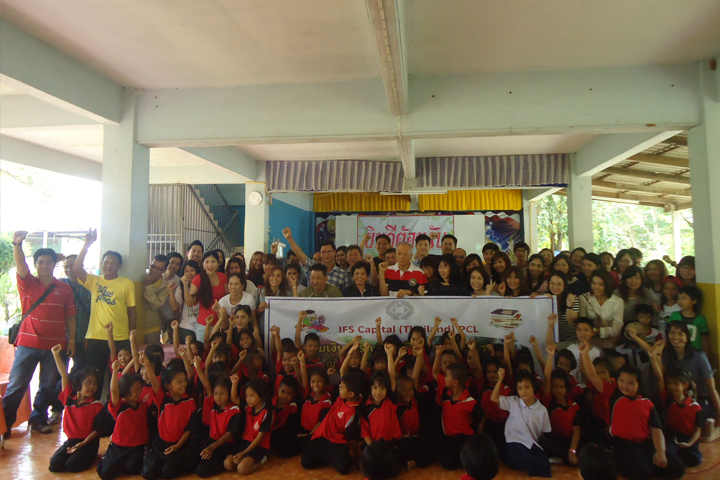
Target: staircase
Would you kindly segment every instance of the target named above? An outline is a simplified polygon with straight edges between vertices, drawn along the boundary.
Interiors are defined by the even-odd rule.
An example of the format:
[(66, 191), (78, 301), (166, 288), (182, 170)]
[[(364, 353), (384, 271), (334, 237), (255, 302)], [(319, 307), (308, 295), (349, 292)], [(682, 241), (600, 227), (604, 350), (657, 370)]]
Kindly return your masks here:
[(166, 254), (172, 251), (184, 252), (187, 246), (194, 240), (200, 240), (207, 251), (221, 248), (227, 255), (240, 245), (238, 220), (239, 212), (231, 208), (216, 185), (193, 185), (177, 184), (175, 185), (151, 185), (149, 199), (148, 252), (149, 259), (158, 254)]

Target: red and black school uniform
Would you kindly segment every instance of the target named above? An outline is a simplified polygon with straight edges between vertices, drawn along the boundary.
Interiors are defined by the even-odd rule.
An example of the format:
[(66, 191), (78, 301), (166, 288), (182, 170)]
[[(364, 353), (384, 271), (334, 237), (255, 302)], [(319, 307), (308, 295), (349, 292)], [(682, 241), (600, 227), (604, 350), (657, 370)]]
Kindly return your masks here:
[(617, 388), (610, 398), (610, 421), (609, 430), (611, 450), (618, 466), (618, 473), (630, 480), (636, 480), (647, 479), (651, 477), (673, 479), (679, 478), (684, 475), (685, 467), (682, 461), (673, 453), (666, 451), (666, 455), (668, 464), (666, 468), (661, 468), (653, 464), (655, 448), (651, 439), (651, 428), (662, 428), (660, 418), (652, 402), (648, 399), (639, 396), (633, 397), (624, 396)]
[(276, 374), (274, 386), (274, 395), (277, 395), (281, 382), (285, 375), (289, 375), (297, 378), (297, 375), (295, 371), (290, 374), (286, 374), (284, 368), (282, 364), (282, 357), (280, 354), (276, 363)]
[(359, 426), (360, 408), (360, 401), (354, 400), (346, 401), (339, 397), (329, 410), (312, 437), (310, 442), (303, 452), (301, 461), (301, 465), (306, 469), (311, 469), (330, 463), (340, 474), (347, 475), (352, 467), (352, 459), (350, 452), (349, 441), (358, 439), (360, 431)]
[[(198, 442), (193, 442), (193, 446), (184, 463), (184, 472), (194, 471), (199, 477), (204, 478), (218, 475), (225, 471), (224, 460), (231, 452), (234, 439), (242, 429), (242, 416), (238, 406), (230, 402), (223, 408), (216, 404), (213, 397), (204, 397), (202, 411), (205, 418), (205, 412), (210, 412), (207, 416), (207, 424), (209, 432), (207, 437)], [(227, 442), (215, 449), (209, 459), (201, 459), (200, 452), (221, 438), (229, 431), (232, 436)]]
[(614, 378), (609, 381), (603, 380), (603, 391), (599, 393), (592, 383), (588, 383), (588, 391), (592, 396), (591, 415), (584, 415), (582, 419), (583, 423), (583, 442), (589, 442), (608, 447), (608, 434), (607, 432), (610, 421), (610, 399), (618, 387)]
[[(503, 454), (506, 441), (504, 431), (506, 421), (509, 415), (509, 412), (500, 408), (491, 398), (494, 389), (494, 385), (486, 384), (481, 396), (480, 404), (485, 414), (485, 420), (483, 426), (483, 432), (491, 438), (501, 456)], [(504, 384), (500, 390), (500, 396), (507, 396), (511, 395), (511, 388)]]
[(71, 384), (68, 384), (58, 397), (59, 401), (64, 405), (64, 411), (62, 425), (67, 439), (60, 447), (51, 458), (49, 468), (50, 472), (80, 472), (86, 470), (95, 464), (100, 441), (99, 437), (94, 439), (71, 454), (67, 453), (67, 449), (76, 445), (81, 442), (94, 431), (102, 432), (104, 426), (108, 421), (107, 415), (103, 413), (104, 405), (93, 397), (87, 398), (83, 402), (79, 402)]
[(389, 395), (377, 406), (372, 399), (367, 401), (362, 413), (360, 421), (361, 435), (362, 438), (371, 438), (372, 441), (383, 439), (387, 442), (394, 442), (401, 437), (401, 432), (400, 425), (397, 413), (397, 405), (395, 399)]
[(694, 467), (702, 464), (702, 454), (699, 449), (699, 441), (696, 441), (690, 448), (679, 448), (675, 440), (679, 442), (687, 442), (696, 428), (702, 428), (705, 422), (701, 406), (690, 397), (686, 395), (683, 404), (678, 403), (665, 389), (660, 395), (663, 418), (665, 422), (664, 432), (666, 440), (666, 449), (680, 458), (687, 467)]
[(274, 415), (271, 430), (273, 434), (271, 437), (271, 445), (272, 449), (279, 457), (286, 458), (294, 456), (302, 452), (302, 444), (298, 436), (301, 429), (301, 413), (295, 400), (286, 405), (278, 407), (278, 398), (276, 395), (271, 402), (274, 409)]
[(191, 440), (186, 441), (183, 446), (168, 455), (164, 453), (167, 448), (178, 443), (185, 432), (195, 432), (200, 428), (201, 418), (194, 399), (185, 394), (176, 402), (170, 394), (161, 389), (156, 394), (154, 398), (155, 404), (158, 410), (158, 434), (153, 440), (144, 460), (142, 475), (146, 480), (153, 480), (157, 478), (173, 479), (183, 473), (184, 461), (190, 451)]
[(484, 419), (484, 413), (479, 402), (471, 395), (466, 387), (457, 400), (453, 400), (451, 389), (445, 388), (442, 395), (442, 422), (443, 434), (440, 452), (440, 464), (444, 469), (453, 470), (461, 466), (459, 453), (465, 443), (475, 432), (474, 427)]
[(432, 463), (437, 455), (437, 449), (434, 443), (435, 436), (429, 435), (425, 426), (426, 417), (423, 415), (423, 425), (421, 426), (420, 394), (416, 393), (409, 405), (398, 403), (396, 413), (400, 428), (400, 437), (397, 442), (397, 456), (401, 465), (406, 465), (408, 461), (413, 460), (419, 467), (424, 468)]
[(581, 416), (579, 416), (580, 406), (572, 400), (566, 395), (566, 402), (568, 404), (564, 406), (553, 397), (552, 393), (543, 394), (543, 399), (542, 404), (546, 406), (548, 412), (551, 428), (551, 433), (543, 436), (538, 441), (539, 445), (546, 453), (550, 457), (560, 457), (567, 466), (569, 464), (568, 455), (571, 444), (575, 426), (580, 426), (580, 422)]
[[(331, 396), (326, 392), (317, 402), (314, 398), (313, 393), (308, 386), (304, 391), (305, 400), (304, 401), (301, 412), (301, 433), (308, 433), (312, 431), (318, 423), (320, 423), (325, 417), (332, 405), (332, 401)], [(306, 435), (308, 442), (310, 441), (309, 435)]]
[(102, 459), (97, 466), (97, 473), (102, 480), (110, 480), (121, 474), (132, 475), (139, 475), (142, 469), (145, 449), (149, 439), (149, 430), (148, 425), (154, 422), (148, 403), (141, 401), (134, 407), (121, 399), (119, 403), (114, 404), (111, 398), (108, 402), (107, 406), (109, 413), (116, 419), (115, 428), (111, 437), (111, 441)]
[(257, 463), (262, 463), (268, 458), (271, 445), (271, 432), (273, 420), (273, 407), (265, 403), (257, 412), (251, 407), (246, 407), (244, 429), (241, 438), (235, 443), (231, 453), (234, 455), (243, 451), (257, 438), (259, 433), (264, 433), (262, 440), (254, 449), (246, 453), (244, 457), (250, 457)]

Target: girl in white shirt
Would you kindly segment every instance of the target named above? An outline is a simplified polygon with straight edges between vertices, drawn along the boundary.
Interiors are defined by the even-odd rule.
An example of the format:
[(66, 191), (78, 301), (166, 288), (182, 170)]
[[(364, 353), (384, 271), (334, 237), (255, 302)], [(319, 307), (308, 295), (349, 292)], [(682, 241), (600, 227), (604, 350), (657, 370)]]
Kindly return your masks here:
[(624, 304), (620, 297), (612, 295), (614, 290), (614, 283), (608, 272), (597, 270), (591, 274), (591, 291), (580, 296), (580, 307), (579, 316), (590, 318), (595, 323), (593, 344), (602, 349), (610, 349), (616, 346), (623, 324), (623, 314)]

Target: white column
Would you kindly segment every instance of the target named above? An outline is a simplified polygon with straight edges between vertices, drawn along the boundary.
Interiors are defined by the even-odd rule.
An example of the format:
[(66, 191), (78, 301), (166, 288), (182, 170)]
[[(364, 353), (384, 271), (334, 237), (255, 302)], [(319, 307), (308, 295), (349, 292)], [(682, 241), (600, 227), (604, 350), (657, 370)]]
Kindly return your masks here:
[(149, 177), (149, 149), (135, 143), (137, 118), (136, 113), (137, 97), (134, 90), (124, 89), (122, 103), (122, 118), (119, 124), (104, 124), (103, 164), (102, 169), (102, 215), (100, 237), (100, 248), (102, 253), (108, 250), (118, 251), (123, 257), (123, 266), (120, 274), (133, 280), (138, 280), (148, 266), (147, 251)]
[(672, 214), (673, 243), (673, 260), (679, 261), (682, 256), (682, 249), (680, 232), (681, 228), (681, 213), (678, 211), (673, 211)]
[(591, 176), (582, 176), (577, 173), (576, 156), (572, 154), (570, 180), (567, 190), (568, 224), (568, 233), (570, 249), (582, 247), (589, 251), (593, 250), (592, 198), (592, 180)]
[[(266, 192), (266, 184), (259, 182), (247, 182), (245, 185), (246, 198), (245, 203), (245, 224), (244, 247), (245, 257), (249, 260), (252, 253), (256, 251), (269, 252), (268, 237), (269, 239), (269, 209)], [(261, 202), (256, 205), (251, 205), (254, 194), (259, 194), (261, 197)]]
[(531, 250), (530, 253), (539, 253), (538, 224), (538, 203), (534, 201), (530, 203), (530, 228), (531, 236), (529, 242), (525, 241), (530, 245)]

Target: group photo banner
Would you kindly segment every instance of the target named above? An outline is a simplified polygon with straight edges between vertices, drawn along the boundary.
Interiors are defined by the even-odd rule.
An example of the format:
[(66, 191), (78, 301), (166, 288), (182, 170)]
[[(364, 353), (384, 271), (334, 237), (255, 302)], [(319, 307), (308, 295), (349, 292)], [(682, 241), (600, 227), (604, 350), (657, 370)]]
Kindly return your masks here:
[[(368, 253), (374, 256), (378, 254), (376, 248), (376, 237), (381, 234), (389, 235), (392, 247), (396, 247), (399, 243), (407, 242), (414, 246), (416, 237), (421, 234), (437, 233), (438, 237), (430, 242), (430, 254), (441, 254), (441, 238), (447, 234), (454, 234), (454, 215), (390, 215), (386, 216), (370, 215), (357, 215), (357, 243)], [(365, 244), (361, 244), (363, 238), (366, 233), (370, 237)]]
[[(268, 297), (268, 307), (265, 317), (265, 333), (273, 326), (280, 327), (280, 337), (294, 339), (300, 311), (308, 312), (302, 320), (301, 340), (309, 333), (316, 333), (320, 338), (320, 359), (328, 368), (336, 367), (337, 355), (342, 347), (359, 335), (373, 346), (377, 343), (375, 319), (380, 316), (383, 339), (395, 333), (402, 341), (407, 343), (411, 327), (421, 325), (429, 336), (437, 316), (443, 320), (437, 334), (438, 338), (451, 327), (450, 318), (457, 318), (459, 327), (467, 334), (468, 340), (473, 339), (480, 345), (501, 343), (506, 335), (514, 333), (517, 344), (530, 347), (530, 337), (535, 335), (541, 351), (545, 352), (545, 341), (549, 315), (556, 312), (555, 298), (544, 296), (534, 298), (476, 297), (406, 297), (401, 299), (386, 297), (360, 298), (316, 298)], [(265, 352), (270, 353), (270, 335), (266, 335)]]

